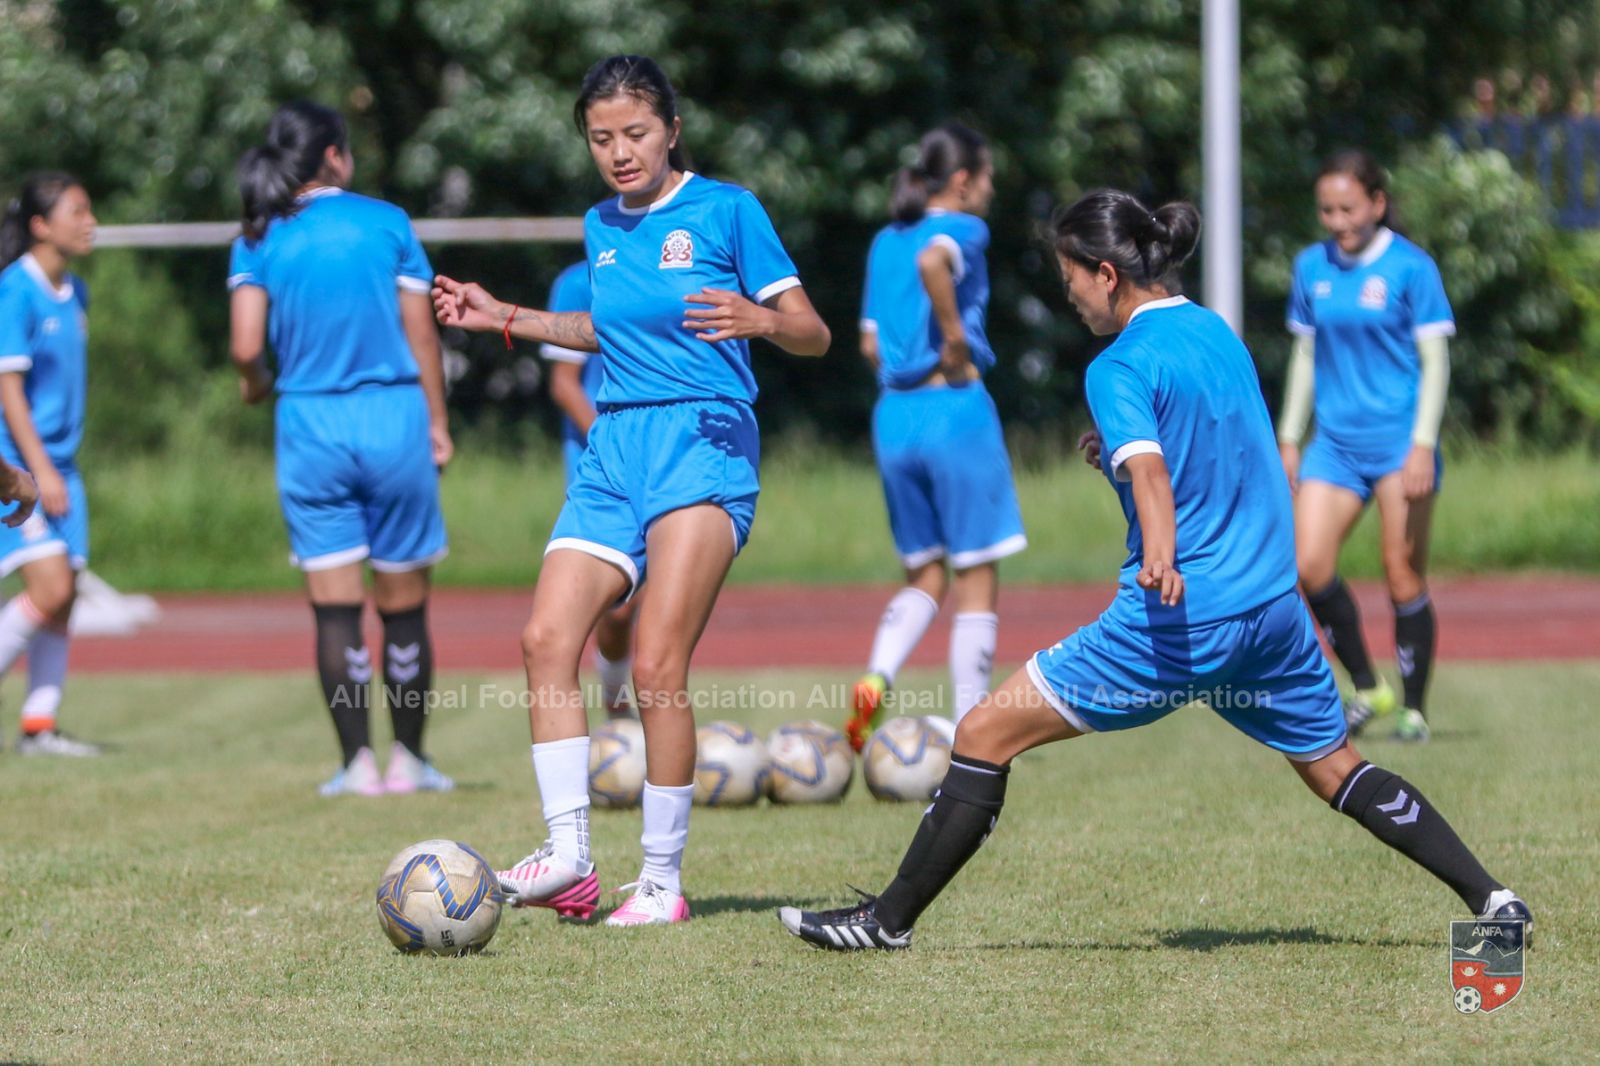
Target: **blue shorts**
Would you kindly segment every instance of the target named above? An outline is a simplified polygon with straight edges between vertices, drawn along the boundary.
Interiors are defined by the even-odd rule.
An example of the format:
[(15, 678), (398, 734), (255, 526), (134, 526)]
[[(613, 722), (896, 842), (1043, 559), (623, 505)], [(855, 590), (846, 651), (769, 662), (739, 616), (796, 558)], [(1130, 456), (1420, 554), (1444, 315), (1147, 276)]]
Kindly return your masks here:
[(617, 406), (602, 411), (592, 426), (574, 476), (569, 480), (566, 499), (545, 550), (576, 549), (614, 564), (630, 580), (630, 595), (646, 578), (646, 536), (652, 523), (669, 512), (702, 503), (716, 504), (729, 514), (735, 553), (746, 543), (753, 522), (759, 489), (760, 436), (752, 409), (745, 403), (717, 400)]
[(1026, 666), (1032, 682), (1057, 711), (1080, 732), (1104, 732), (1145, 726), (1196, 700), (1203, 701), (1238, 730), (1297, 761), (1315, 761), (1344, 745), (1346, 728), (1339, 694), (1328, 662), (1321, 650), (1309, 613), (1297, 592), (1290, 591), (1245, 614), (1213, 623), (1190, 626), (1136, 628), (1109, 611), (1058, 644), (1035, 655)]
[[(1341, 446), (1318, 434), (1306, 448), (1301, 462), (1300, 479), (1325, 482), (1344, 488), (1356, 494), (1364, 504), (1370, 499), (1375, 486), (1384, 476), (1401, 471), (1412, 447), (1409, 440), (1398, 441), (1393, 447), (1377, 449), (1354, 449)], [(1435, 494), (1442, 484), (1443, 468), (1441, 451), (1435, 448)]]
[(910, 390), (884, 390), (873, 413), (873, 439), (895, 545), (904, 566), (911, 569), (948, 555), (951, 567), (961, 570), (1019, 553), (1027, 544), (1008, 454), (994, 402), (979, 382), (963, 387), (933, 386)]
[(88, 504), (81, 476), (75, 466), (61, 464), (57, 468), (66, 485), (69, 506), (66, 515), (48, 516), (41, 503), (20, 527), (14, 528), (0, 525), (0, 576), (9, 575), (25, 564), (49, 556), (65, 554), (73, 571), (80, 571), (87, 566), (89, 554), (89, 519)]
[(276, 411), (277, 484), (291, 548), (291, 562), (306, 571), (324, 570), (367, 559), (374, 570), (402, 573), (432, 565), (447, 554), (448, 544), (439, 498), (439, 475), (433, 461), (426, 399), (418, 385), (372, 387), (347, 393), (287, 394), (278, 397)]

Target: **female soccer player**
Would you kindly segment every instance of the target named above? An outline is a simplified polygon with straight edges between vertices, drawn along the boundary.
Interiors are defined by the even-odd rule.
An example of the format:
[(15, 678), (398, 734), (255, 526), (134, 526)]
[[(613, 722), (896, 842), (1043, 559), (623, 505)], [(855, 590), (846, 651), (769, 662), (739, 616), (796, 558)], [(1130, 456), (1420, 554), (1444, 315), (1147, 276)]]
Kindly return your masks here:
[(88, 291), (83, 282), (68, 271), (70, 261), (91, 252), (96, 224), (88, 193), (75, 178), (60, 172), (43, 172), (29, 177), (0, 222), (0, 401), (5, 423), (0, 445), (6, 463), (27, 467), (37, 485), (41, 507), (25, 523), (0, 529), (0, 577), (20, 569), (25, 589), (0, 609), (0, 675), (25, 651), (29, 660), (29, 689), (22, 706), (18, 753), (66, 756), (94, 756), (100, 748), (64, 735), (56, 726), (68, 664), (68, 628), (77, 590), (77, 575), (87, 564), (89, 549), (88, 505), (75, 457), (81, 440), (85, 408)]
[(875, 369), (882, 390), (873, 417), (874, 444), (895, 544), (905, 570), (905, 586), (891, 599), (879, 623), (866, 675), (856, 683), (846, 733), (859, 752), (875, 722), (888, 687), (937, 614), (947, 586), (946, 564), (953, 570), (956, 606), (949, 651), (955, 724), (988, 688), (997, 633), (998, 560), (1023, 550), (1026, 540), (998, 415), (980, 377), (996, 363), (984, 329), (989, 286), (985, 257), (990, 235), (984, 220), (993, 197), (993, 164), (983, 137), (957, 122), (927, 132), (920, 141), (917, 161), (897, 174), (890, 209), (894, 221), (876, 235), (869, 254), (861, 333), (861, 353)]
[(681, 129), (672, 85), (653, 60), (615, 55), (592, 66), (581, 86), (574, 117), (604, 181), (619, 195), (592, 208), (585, 218), (585, 240), (593, 291), (591, 312), (548, 313), (499, 302), (478, 286), (438, 277), (434, 297), (441, 322), (602, 353), (605, 368), (595, 421), (546, 551), (522, 643), (531, 701), (532, 757), (550, 840), (500, 877), (517, 905), (547, 906), (574, 918), (592, 915), (599, 890), (589, 848), (587, 771), (589, 743), (577, 669), (584, 642), (601, 614), (650, 580), (638, 617), (633, 675), (647, 746), (642, 869), (631, 897), (606, 920), (611, 925), (661, 924), (689, 918), (680, 876), (693, 788), (696, 731), (686, 682), (690, 659), (732, 560), (748, 537), (757, 499), (759, 447), (748, 339), (761, 336), (796, 355), (822, 355), (830, 340), (762, 206), (751, 192), (686, 171), (678, 147)]
[(1009, 764), (1019, 753), (1043, 743), (1148, 724), (1199, 697), (1243, 733), (1284, 754), (1312, 791), (1452, 887), (1477, 915), (1532, 922), (1525, 904), (1486, 872), (1440, 815), (1407, 780), (1362, 760), (1348, 741), (1334, 680), (1296, 590), (1291, 505), (1251, 356), (1220, 318), (1179, 295), (1178, 271), (1196, 245), (1201, 218), (1191, 205), (1176, 202), (1153, 212), (1127, 192), (1097, 190), (1056, 215), (1053, 241), (1071, 304), (1095, 335), (1119, 334), (1086, 372), (1086, 393), (1097, 428), (1081, 440), (1091, 464), (1102, 467), (1128, 517), (1128, 554), (1113, 603), (1099, 619), (1042, 652), (973, 709), (958, 728), (950, 769), (889, 888), (857, 906), (818, 913), (783, 907), (779, 917), (791, 932), (818, 946), (841, 949), (907, 947), (917, 919), (992, 831), (1004, 801)]
[[(1345, 712), (1352, 733), (1395, 708), (1394, 692), (1374, 671), (1363, 639), (1358, 606), (1336, 569), (1339, 550), (1369, 500), (1376, 497), (1381, 525), (1381, 553), (1394, 613), (1396, 656), (1403, 687), (1403, 710), (1394, 736), (1411, 742), (1429, 739), (1423, 704), (1435, 648), (1435, 615), (1424, 579), (1434, 498), (1443, 468), (1438, 443), (1449, 378), (1448, 339), (1456, 328), (1436, 264), (1425, 252), (1384, 225), (1389, 207), (1384, 172), (1366, 151), (1347, 149), (1327, 160), (1314, 187), (1319, 217), (1330, 238), (1303, 251), (1295, 261), (1287, 324), (1294, 337), (1288, 382), (1278, 430), (1283, 466), (1297, 489), (1294, 507), (1300, 581), (1315, 615), (1357, 689)], [(1314, 408), (1316, 432), (1302, 459), (1300, 444)]]
[[(451, 456), (439, 344), (428, 295), (433, 271), (405, 214), (393, 205), (348, 192), (354, 166), (344, 122), (334, 110), (299, 101), (279, 108), (269, 126), (265, 145), (246, 152), (239, 164), (244, 233), (234, 244), (230, 270), (232, 351), (245, 403), (257, 404), (276, 392), (277, 481), (294, 560), (303, 572), (316, 623), (317, 665), (341, 747), (342, 767), (320, 790), (325, 796), (449, 790), (454, 784), (423, 755), (423, 734), (432, 677), (432, 651), (426, 616), (431, 567), (447, 553), (446, 532), (439, 504), (438, 473)], [(380, 775), (369, 738), (368, 705), (372, 669), (363, 634), (364, 562), (373, 570), (374, 600), (383, 625), (384, 681), (395, 737), (386, 774)], [(261, 356), (268, 339), (278, 359), (276, 380)]]
[[(591, 353), (546, 342), (539, 351), (551, 365), (550, 391), (553, 401), (563, 411), (562, 444), (567, 483), (572, 484), (596, 414), (595, 402), (603, 375), (601, 359)], [(595, 629), (596, 645), (595, 666), (601, 681), (601, 701), (609, 717), (632, 717), (633, 711), (628, 691), (631, 678), (631, 645), (636, 600), (632, 599), (604, 613)], [(566, 267), (553, 282), (546, 309), (553, 312), (587, 312), (592, 306), (588, 263), (584, 260)]]

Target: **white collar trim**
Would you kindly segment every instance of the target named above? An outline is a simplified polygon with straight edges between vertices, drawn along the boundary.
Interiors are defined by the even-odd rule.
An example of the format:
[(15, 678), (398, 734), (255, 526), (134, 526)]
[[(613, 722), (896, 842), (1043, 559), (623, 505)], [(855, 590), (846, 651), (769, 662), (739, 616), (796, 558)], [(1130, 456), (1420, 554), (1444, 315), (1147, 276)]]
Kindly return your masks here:
[(296, 196), (297, 202), (303, 203), (315, 199), (342, 194), (344, 190), (335, 186), (318, 186)]
[(625, 204), (621, 195), (617, 197), (616, 204), (619, 211), (624, 215), (636, 216), (651, 213), (668, 205), (696, 175), (691, 171), (685, 170), (680, 181), (664, 196), (642, 207), (630, 207)]
[(1392, 230), (1382, 225), (1376, 232), (1372, 240), (1362, 252), (1355, 256), (1348, 255), (1335, 244), (1334, 249), (1336, 258), (1342, 266), (1371, 266), (1391, 247), (1394, 237)]
[(58, 302), (64, 303), (72, 300), (76, 292), (70, 281), (65, 279), (59, 287), (53, 284), (30, 251), (19, 258), (22, 266), (36, 283)]
[(1147, 311), (1173, 308), (1188, 304), (1190, 302), (1186, 296), (1178, 295), (1147, 302), (1137, 307), (1128, 318), (1130, 323), (1141, 314)]

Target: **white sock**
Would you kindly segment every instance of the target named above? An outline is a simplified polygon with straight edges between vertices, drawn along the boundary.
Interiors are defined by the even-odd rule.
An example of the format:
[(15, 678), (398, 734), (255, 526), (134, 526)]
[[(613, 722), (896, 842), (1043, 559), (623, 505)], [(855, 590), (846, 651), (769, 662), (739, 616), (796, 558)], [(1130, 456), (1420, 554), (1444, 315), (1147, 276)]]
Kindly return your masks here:
[(951, 632), (949, 658), (954, 697), (954, 718), (957, 723), (989, 690), (993, 666), (993, 658), (997, 640), (998, 615), (987, 612), (962, 612), (955, 615)]
[(688, 832), (688, 826), (694, 791), (693, 784), (682, 786), (657, 786), (647, 782), (642, 793), (643, 831), (641, 837), (644, 859), (640, 877), (681, 896), (681, 868)]
[(42, 627), (37, 631), (28, 647), (29, 673), (29, 688), (21, 709), (21, 723), (23, 732), (30, 733), (53, 729), (61, 701), (68, 662), (69, 639), (67, 633), (50, 627)]
[(36, 608), (27, 593), (23, 592), (14, 597), (0, 609), (0, 674), (5, 673), (28, 647), (33, 637), (46, 622), (44, 615)]
[(595, 653), (595, 666), (600, 678), (602, 701), (602, 709), (609, 714), (627, 692), (631, 684), (631, 655), (617, 660), (609, 659), (597, 649)]
[(890, 601), (880, 620), (869, 660), (869, 672), (880, 674), (892, 684), (899, 670), (923, 636), (939, 610), (939, 603), (922, 590), (910, 586), (900, 589)]
[(588, 814), (590, 805), (588, 781), (590, 738), (584, 736), (532, 745), (532, 762), (542, 802), (542, 813), (548, 828), (550, 841), (559, 855), (578, 866), (585, 874), (591, 861)]

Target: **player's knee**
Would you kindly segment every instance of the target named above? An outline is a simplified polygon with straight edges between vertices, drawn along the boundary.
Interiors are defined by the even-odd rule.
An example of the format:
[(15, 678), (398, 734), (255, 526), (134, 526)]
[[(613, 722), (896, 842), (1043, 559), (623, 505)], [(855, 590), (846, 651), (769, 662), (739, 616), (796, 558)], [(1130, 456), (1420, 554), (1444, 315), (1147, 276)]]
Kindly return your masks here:
[(53, 577), (34, 583), (28, 590), (29, 598), (40, 613), (53, 621), (64, 622), (70, 613), (76, 598), (75, 583), (70, 574), (59, 577)]
[(555, 624), (548, 620), (536, 617), (530, 619), (523, 629), (521, 637), (521, 646), (524, 663), (529, 671), (540, 672), (561, 666), (569, 660), (575, 661), (581, 653), (582, 637), (575, 642), (568, 627)]
[(1322, 591), (1332, 584), (1336, 576), (1336, 559), (1326, 558), (1320, 554), (1300, 550), (1297, 554), (1297, 565), (1301, 586), (1308, 594), (1313, 595)]
[(961, 754), (1002, 765), (1010, 761), (1015, 753), (1009, 750), (1009, 740), (1003, 727), (1005, 717), (990, 700), (983, 700), (963, 717), (957, 727), (952, 750)]
[(686, 686), (688, 661), (687, 655), (677, 649), (650, 646), (642, 643), (635, 650), (632, 670), (635, 689), (640, 692), (669, 692), (681, 690)]

